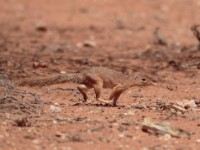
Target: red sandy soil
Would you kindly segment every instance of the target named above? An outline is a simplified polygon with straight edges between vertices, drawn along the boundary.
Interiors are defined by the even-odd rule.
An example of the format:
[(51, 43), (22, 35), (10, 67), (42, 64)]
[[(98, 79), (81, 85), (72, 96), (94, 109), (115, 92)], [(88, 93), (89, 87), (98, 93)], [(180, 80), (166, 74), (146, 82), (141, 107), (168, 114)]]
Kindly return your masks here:
[[(139, 150), (169, 150), (173, 149), (180, 150), (199, 149), (200, 145), (200, 52), (198, 46), (198, 41), (189, 28), (194, 24), (200, 24), (200, 0), (194, 0), (123, 0), (58, 0), (43, 0), (33, 1), (21, 0), (17, 1), (11, 0), (1, 0), (0, 5), (0, 86), (1, 90), (0, 108), (0, 149), (14, 149), (18, 150), (25, 149), (75, 150), (80, 149), (94, 149)], [(86, 104), (82, 103), (81, 96), (74, 83), (57, 84), (40, 88), (36, 87), (11, 87), (10, 82), (14, 83), (24, 78), (41, 77), (68, 72), (77, 72), (93, 66), (103, 66), (127, 73), (142, 73), (154, 78), (155, 85), (143, 87), (133, 87), (121, 95), (117, 107), (108, 106), (95, 101), (90, 101)], [(167, 122), (190, 133), (190, 138), (180, 138), (144, 132), (138, 124), (142, 122), (145, 117), (160, 122)], [(160, 105), (177, 104), (181, 102), (194, 102), (194, 107), (184, 108), (184, 113), (172, 108), (166, 109)], [(6, 94), (16, 103), (9, 103), (5, 106), (1, 101), (6, 98)], [(50, 110), (53, 105), (59, 108), (58, 113)], [(109, 90), (105, 89), (103, 93), (104, 98), (108, 95)], [(94, 95), (92, 91), (89, 92), (90, 99), (94, 100)], [(18, 91), (26, 91), (31, 92), (33, 96)], [(154, 34), (157, 27), (159, 29), (158, 34)], [(164, 43), (158, 41), (160, 36)], [(38, 102), (33, 103), (34, 96)], [(22, 105), (20, 101), (28, 102)], [(17, 91), (14, 95), (12, 91)]]

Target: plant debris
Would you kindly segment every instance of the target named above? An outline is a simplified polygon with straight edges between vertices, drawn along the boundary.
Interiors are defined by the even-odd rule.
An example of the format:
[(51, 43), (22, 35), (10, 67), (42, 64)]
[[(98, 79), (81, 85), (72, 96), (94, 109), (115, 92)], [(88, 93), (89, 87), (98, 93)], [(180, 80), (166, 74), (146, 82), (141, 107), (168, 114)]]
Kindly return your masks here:
[(189, 134), (186, 130), (185, 132), (184, 130), (174, 126), (170, 125), (169, 123), (161, 122), (152, 121), (151, 119), (147, 118), (145, 118), (142, 123), (140, 123), (142, 131), (155, 135), (164, 135), (168, 134), (172, 136), (173, 137), (179, 138), (184, 137), (189, 138), (190, 136), (190, 132)]
[(157, 26), (154, 31), (154, 35), (155, 39), (154, 43), (159, 45), (166, 46), (168, 45), (165, 38), (161, 35), (160, 30), (159, 26), (158, 28)]

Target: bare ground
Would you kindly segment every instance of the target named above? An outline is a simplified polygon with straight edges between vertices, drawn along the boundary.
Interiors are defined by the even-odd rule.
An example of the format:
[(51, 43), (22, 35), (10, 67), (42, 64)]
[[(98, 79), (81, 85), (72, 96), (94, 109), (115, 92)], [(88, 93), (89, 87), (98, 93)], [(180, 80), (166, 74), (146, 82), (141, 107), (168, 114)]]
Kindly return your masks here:
[[(147, 0), (128, 0), (124, 1), (116, 0), (105, 1), (89, 0), (61, 0), (57, 1), (53, 0), (27, 1), (1, 0), (0, 5), (0, 130), (0, 149), (60, 149), (65, 150), (88, 149), (131, 149), (151, 150), (170, 149), (185, 150), (189, 149), (198, 150), (200, 145), (200, 53), (197, 40), (190, 30), (191, 25), (200, 23), (199, 15), (200, 11), (200, 0), (170, 0), (166, 1), (160, 0), (151, 1)], [(144, 73), (153, 78), (156, 83), (155, 85), (142, 88), (136, 87), (131, 88), (121, 96), (117, 107), (108, 106), (92, 100), (86, 104), (82, 103), (80, 94), (76, 89), (76, 84), (70, 83), (60, 84), (39, 88), (17, 87), (14, 82), (24, 78), (43, 76), (68, 72), (76, 72), (94, 66), (104, 66), (127, 73)], [(186, 137), (175, 137), (170, 134), (158, 134), (155, 129), (149, 133), (140, 126), (146, 118), (150, 118), (154, 121), (161, 122), (166, 122), (181, 129), (190, 135)], [(103, 97), (107, 96), (109, 90), (105, 89)], [(94, 99), (94, 95), (91, 90), (89, 98)]]

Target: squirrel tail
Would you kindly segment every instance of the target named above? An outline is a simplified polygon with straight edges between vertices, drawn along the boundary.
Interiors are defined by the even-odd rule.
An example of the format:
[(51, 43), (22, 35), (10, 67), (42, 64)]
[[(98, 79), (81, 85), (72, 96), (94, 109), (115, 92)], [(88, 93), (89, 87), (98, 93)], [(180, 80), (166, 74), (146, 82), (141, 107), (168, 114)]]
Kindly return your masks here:
[(16, 85), (21, 86), (31, 86), (29, 87), (38, 86), (44, 86), (56, 84), (68, 82), (78, 83), (82, 83), (83, 81), (83, 75), (79, 73), (66, 73), (68, 74), (57, 75), (48, 77), (36, 78), (24, 79), (20, 81), (16, 82)]

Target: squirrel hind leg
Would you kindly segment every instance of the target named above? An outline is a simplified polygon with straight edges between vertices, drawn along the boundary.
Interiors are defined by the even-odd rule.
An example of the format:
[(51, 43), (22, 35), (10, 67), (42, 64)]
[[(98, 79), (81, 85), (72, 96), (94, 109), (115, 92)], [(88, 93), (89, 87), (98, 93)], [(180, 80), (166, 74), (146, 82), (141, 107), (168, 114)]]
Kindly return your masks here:
[(88, 90), (89, 89), (86, 85), (82, 84), (80, 85), (78, 85), (77, 88), (82, 95), (83, 97), (83, 101), (86, 102), (88, 98), (87, 93), (86, 93)]

